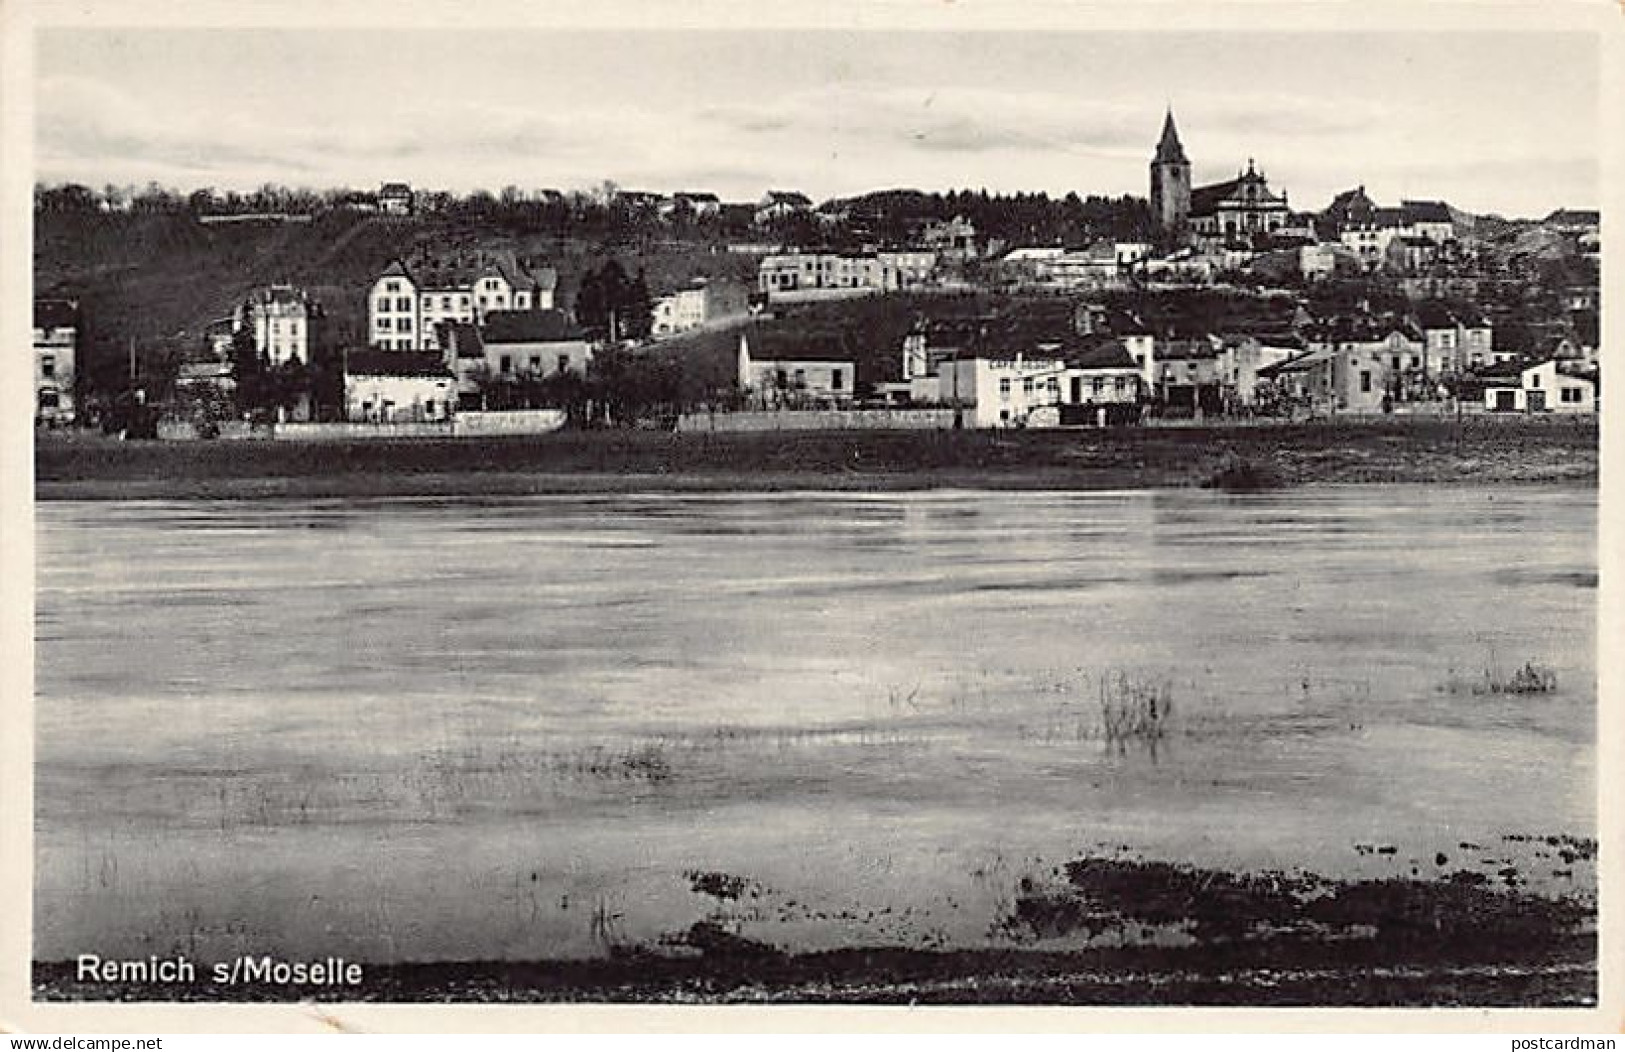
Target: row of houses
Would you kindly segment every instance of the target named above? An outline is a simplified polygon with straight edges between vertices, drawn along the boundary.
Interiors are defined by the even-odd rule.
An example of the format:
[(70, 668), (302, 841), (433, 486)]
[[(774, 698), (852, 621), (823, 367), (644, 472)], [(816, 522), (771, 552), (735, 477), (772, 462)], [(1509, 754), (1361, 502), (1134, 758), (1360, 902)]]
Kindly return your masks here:
[(931, 284), (936, 273), (938, 258), (934, 251), (913, 249), (854, 253), (802, 252), (767, 255), (758, 267), (758, 290), (770, 301), (789, 302), (906, 290)]

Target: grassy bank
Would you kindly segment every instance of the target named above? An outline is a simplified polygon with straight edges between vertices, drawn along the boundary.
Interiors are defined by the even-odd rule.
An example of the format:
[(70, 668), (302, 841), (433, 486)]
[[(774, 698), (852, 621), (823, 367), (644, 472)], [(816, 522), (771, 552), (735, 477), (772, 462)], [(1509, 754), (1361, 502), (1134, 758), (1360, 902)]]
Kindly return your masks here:
[(877, 491), (954, 487), (1087, 490), (1194, 486), (1240, 478), (1278, 485), (1373, 483), (1512, 484), (1535, 482), (1593, 483), (1598, 476), (1596, 422), (1475, 417), (1460, 421), (1400, 421), (1073, 431), (792, 432), (749, 434), (673, 434), (661, 432), (577, 432), (535, 437), (444, 440), (144, 443), (41, 435), (35, 451), (36, 493), (42, 499), (394, 495), (415, 496), (640, 491), (823, 489)]

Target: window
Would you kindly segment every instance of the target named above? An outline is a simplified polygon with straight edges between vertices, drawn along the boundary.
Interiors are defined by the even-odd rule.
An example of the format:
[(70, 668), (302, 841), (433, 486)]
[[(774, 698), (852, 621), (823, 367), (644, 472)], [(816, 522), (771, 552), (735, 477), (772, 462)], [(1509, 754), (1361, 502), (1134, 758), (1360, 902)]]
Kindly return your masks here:
[(470, 296), (464, 293), (460, 298), (460, 305), (465, 309), (469, 307), (471, 302)]
[(389, 332), (392, 328), (392, 319), (388, 317), (382, 317), (377, 319), (376, 326), (378, 331), (383, 332)]
[(839, 391), (843, 390), (844, 381), (843, 370), (839, 368), (834, 368), (831, 374), (831, 389), (835, 391)]
[(1023, 393), (1024, 397), (1031, 398), (1034, 392), (1034, 381), (1032, 377), (1023, 377)]
[(500, 372), (504, 374), (508, 374), (512, 372), (512, 357), (509, 355), (502, 355), (500, 359)]
[(448, 295), (441, 296), (441, 306), (442, 310), (450, 310), (452, 306), (452, 297)]
[(378, 312), (387, 312), (390, 308), (390, 300), (387, 298), (380, 297), (377, 302), (376, 308)]
[(1396, 354), (1391, 356), (1391, 367), (1395, 369), (1399, 369), (1401, 364), (1401, 356)]
[(39, 408), (53, 410), (60, 407), (60, 397), (59, 393), (53, 390), (46, 390), (38, 392)]
[(1371, 383), (1372, 379), (1370, 371), (1361, 371), (1360, 376), (1360, 389), (1362, 393), (1371, 392)]
[(396, 301), (396, 309), (403, 312), (411, 310), (412, 303), (410, 298), (406, 297), (399, 297)]
[(1421, 358), (1417, 355), (1411, 355), (1410, 360), (1410, 366), (1413, 368), (1417, 368), (1421, 366)]
[(1011, 380), (1007, 377), (999, 379), (999, 393), (1001, 398), (1009, 399), (1011, 391)]
[(404, 317), (399, 320), (398, 330), (401, 332), (409, 332), (413, 330), (412, 321), (410, 317)]
[(1582, 402), (1583, 389), (1579, 387), (1566, 386), (1561, 389), (1561, 401), (1565, 403), (1575, 404)]
[(557, 372), (562, 373), (567, 372), (570, 367), (570, 356), (566, 353), (562, 353), (557, 356)]
[(1104, 391), (1104, 379), (1100, 377), (1096, 377), (1092, 379), (1092, 391), (1093, 395), (1098, 396), (1102, 395)]
[(40, 360), (41, 375), (46, 378), (54, 378), (56, 374), (56, 363), (54, 355), (44, 355)]
[(385, 287), (385, 291), (392, 294), (399, 291), (400, 283), (397, 281), (387, 281)]
[(1528, 387), (1535, 389), (1539, 389), (1541, 386), (1541, 378), (1539, 374), (1535, 373), (1528, 378)]

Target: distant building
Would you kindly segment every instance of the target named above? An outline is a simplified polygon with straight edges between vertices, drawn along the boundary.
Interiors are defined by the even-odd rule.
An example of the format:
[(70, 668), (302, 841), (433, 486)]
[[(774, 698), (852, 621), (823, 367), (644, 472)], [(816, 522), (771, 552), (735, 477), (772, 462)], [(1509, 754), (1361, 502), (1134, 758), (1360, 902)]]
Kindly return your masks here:
[(926, 224), (921, 233), (920, 243), (939, 257), (959, 261), (974, 259), (978, 253), (977, 233), (974, 224), (962, 215), (945, 221), (932, 221)]
[(614, 202), (635, 213), (659, 213), (667, 203), (665, 195), (655, 192), (620, 190), (615, 193)]
[(1114, 285), (1122, 282), (1141, 264), (1151, 256), (1151, 245), (1139, 242), (1117, 242), (1101, 240), (1080, 251), (1069, 252), (1036, 262), (1034, 270), (1040, 280), (1063, 287), (1076, 287), (1096, 285)]
[(1600, 228), (1600, 212), (1596, 210), (1582, 210), (1559, 208), (1549, 215), (1541, 222), (1545, 226), (1566, 233), (1595, 236)]
[(344, 356), (344, 376), (346, 419), (355, 422), (382, 423), (435, 422), (449, 420), (455, 410), (454, 377), (438, 353), (368, 350), (352, 350)]
[(748, 296), (745, 290), (731, 283), (697, 279), (686, 286), (654, 299), (651, 316), (651, 335), (657, 337), (673, 335), (695, 329), (707, 324), (739, 317), (749, 312)]
[(715, 193), (687, 191), (675, 193), (659, 205), (659, 212), (662, 218), (668, 219), (683, 215), (702, 220), (714, 218), (720, 215), (723, 203)]
[(72, 423), (75, 417), (74, 385), (79, 331), (78, 302), (70, 299), (43, 298), (34, 300), (33, 319), (34, 377), (35, 399), (33, 414), (37, 424), (56, 426)]
[(235, 312), (234, 328), (251, 330), (257, 352), (272, 366), (281, 365), (295, 359), (304, 364), (309, 364), (309, 341), (312, 310), (308, 297), (304, 290), (285, 284), (271, 286), (253, 293)]
[(812, 208), (812, 202), (806, 195), (795, 191), (768, 191), (757, 205), (754, 215), (756, 224), (767, 224), (781, 220), (793, 215), (809, 212)]
[(510, 254), (479, 253), (445, 258), (424, 258), (410, 265), (396, 259), (370, 287), (368, 298), (368, 341), (375, 348), (390, 350), (438, 350), (439, 323), (453, 321), (481, 324), (491, 311), (552, 309), (558, 274), (551, 266), (527, 265)]
[(927, 252), (836, 253), (798, 252), (766, 256), (758, 267), (758, 289), (772, 299), (820, 298), (819, 293), (847, 294), (897, 290), (925, 284), (934, 272), (935, 254)]
[(1438, 246), (1456, 239), (1455, 221), (1450, 207), (1442, 201), (1416, 201), (1406, 200), (1401, 203), (1401, 211), (1405, 229), (1409, 236), (1427, 239)]
[(414, 213), (414, 193), (408, 184), (397, 182), (383, 183), (376, 197), (378, 210), (384, 214), (397, 215), (409, 215)]

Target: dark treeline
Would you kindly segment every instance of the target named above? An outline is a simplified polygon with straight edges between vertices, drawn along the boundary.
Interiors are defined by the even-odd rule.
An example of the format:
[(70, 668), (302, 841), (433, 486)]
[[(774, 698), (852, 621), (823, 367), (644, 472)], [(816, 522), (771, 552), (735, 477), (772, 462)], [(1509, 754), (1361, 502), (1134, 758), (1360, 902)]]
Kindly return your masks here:
[[(978, 242), (1001, 241), (1007, 244), (1077, 245), (1099, 237), (1142, 241), (1152, 234), (1149, 210), (1143, 197), (1028, 193), (999, 194), (969, 189), (934, 192), (891, 190), (829, 201), (815, 209), (758, 224), (754, 203), (729, 204), (701, 215), (679, 200), (662, 208), (608, 183), (594, 191), (526, 191), (511, 185), (495, 193), (481, 189), (463, 195), (424, 189), (414, 194), (417, 215), (440, 217), (457, 224), (518, 234), (533, 233), (608, 239), (659, 236), (712, 240), (765, 236), (794, 246), (848, 248), (901, 246), (915, 243), (926, 224), (961, 217), (973, 223)], [(72, 183), (35, 186), (35, 211), (55, 215), (113, 213), (218, 216), (266, 214), (313, 215), (344, 209), (370, 210), (376, 207), (375, 195), (350, 189), (315, 190), (266, 184), (252, 191), (198, 189), (185, 193), (150, 182), (143, 187), (105, 185), (99, 189)]]

